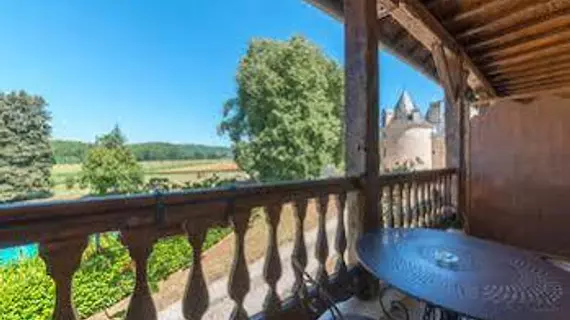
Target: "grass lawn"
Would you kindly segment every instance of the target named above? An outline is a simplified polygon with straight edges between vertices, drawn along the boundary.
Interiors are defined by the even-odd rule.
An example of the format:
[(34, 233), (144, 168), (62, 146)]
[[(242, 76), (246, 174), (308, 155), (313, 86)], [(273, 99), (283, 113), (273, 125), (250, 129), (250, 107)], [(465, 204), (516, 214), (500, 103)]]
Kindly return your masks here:
[[(205, 179), (215, 174), (222, 178), (244, 177), (233, 161), (228, 159), (206, 159), (204, 160), (182, 160), (160, 161), (150, 161), (140, 162), (145, 172), (145, 179), (156, 178), (164, 178), (181, 183)], [(54, 195), (50, 200), (64, 200), (77, 198), (88, 194), (88, 189), (82, 189), (77, 185), (70, 189), (65, 186), (65, 179), (68, 177), (77, 177), (81, 169), (81, 164), (59, 164), (53, 166), (52, 173), (52, 178), (55, 185), (52, 190)]]

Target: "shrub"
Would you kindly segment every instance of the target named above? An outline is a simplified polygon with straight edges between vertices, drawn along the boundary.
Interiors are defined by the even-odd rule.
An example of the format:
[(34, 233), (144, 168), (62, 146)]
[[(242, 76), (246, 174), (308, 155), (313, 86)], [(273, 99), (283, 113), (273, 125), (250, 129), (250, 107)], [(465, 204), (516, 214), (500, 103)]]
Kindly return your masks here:
[[(121, 243), (116, 233), (109, 233), (101, 235), (101, 243), (102, 251), (98, 254), (92, 241), (83, 255), (81, 266), (75, 274), (73, 282), (74, 300), (77, 309), (81, 317), (85, 318), (103, 310), (115, 304), (132, 293), (135, 282), (134, 265), (129, 256), (128, 251)], [(0, 314), (5, 320), (28, 319), (50, 319), (55, 303), (55, 290), (53, 282), (46, 272), (45, 265), (39, 257), (34, 257), (0, 267)], [(180, 235), (159, 240), (155, 245), (149, 260), (148, 269), (149, 282), (152, 290), (157, 290), (157, 283), (176, 271), (189, 266), (192, 261), (192, 250), (185, 236)], [(204, 245), (205, 250), (230, 233), (230, 228), (218, 228), (209, 230)]]
[(64, 182), (67, 190), (70, 190), (74, 188), (76, 181), (74, 177), (72, 176), (66, 176)]
[(139, 191), (143, 181), (143, 170), (141, 165), (137, 161), (131, 150), (125, 146), (125, 138), (117, 125), (111, 132), (98, 138), (94, 146), (88, 151), (82, 164), (81, 175), (82, 185), (86, 185), (90, 188), (91, 192), (97, 195), (103, 195), (111, 193), (131, 193)]

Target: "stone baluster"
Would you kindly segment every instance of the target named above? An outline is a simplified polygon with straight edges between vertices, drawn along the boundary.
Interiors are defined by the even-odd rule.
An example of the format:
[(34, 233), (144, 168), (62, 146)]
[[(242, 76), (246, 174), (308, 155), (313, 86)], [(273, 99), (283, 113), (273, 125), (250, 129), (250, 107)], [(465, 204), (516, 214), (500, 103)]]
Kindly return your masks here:
[(52, 319), (56, 320), (75, 320), (79, 318), (72, 302), (72, 282), (73, 276), (80, 264), (81, 258), (88, 241), (86, 237), (53, 242), (40, 243), (39, 254), (46, 264), (47, 272), (52, 278), (55, 284), (56, 292), (56, 301)]
[(235, 303), (230, 319), (243, 320), (248, 319), (248, 315), (243, 305), (245, 297), (250, 289), (250, 280), (247, 262), (245, 256), (245, 236), (248, 228), (251, 212), (251, 208), (247, 207), (229, 212), (230, 217), (230, 221), (234, 231), (235, 239), (233, 261), (230, 273), (230, 277), (228, 283), (228, 292), (230, 297)]
[(411, 206), (411, 182), (405, 184), (404, 194), (405, 198), (405, 209), (404, 207), (405, 215), (405, 225), (403, 225), (407, 228), (412, 228), (413, 226), (413, 220)]
[(120, 238), (122, 243), (126, 246), (132, 259), (134, 260), (136, 269), (136, 279), (134, 291), (129, 304), (126, 315), (126, 319), (131, 320), (139, 319), (146, 320), (153, 320), (157, 319), (157, 312), (153, 301), (148, 283), (147, 269), (148, 259), (152, 251), (156, 238), (156, 233), (149, 229), (141, 229), (139, 230), (122, 230)]
[(399, 195), (399, 209), (400, 223), (399, 227), (402, 227), (406, 228), (408, 227), (407, 214), (405, 206), (405, 200), (406, 202), (405, 195), (405, 184), (404, 182), (400, 184), (399, 183), (398, 193), (399, 191), (398, 197)]
[(424, 181), (422, 190), (423, 196), (423, 207), (426, 227), (432, 227), (432, 223), (430, 213), (430, 205), (429, 186), (429, 182), (425, 182)]
[(335, 239), (335, 249), (337, 253), (337, 260), (335, 268), (335, 272), (341, 280), (345, 280), (347, 276), (347, 268), (344, 257), (347, 246), (346, 234), (344, 220), (344, 214), (346, 202), (347, 194), (343, 192), (338, 195), (338, 216), (336, 232)]
[(388, 219), (389, 221), (388, 213), (389, 211), (387, 203), (388, 203), (387, 199), (388, 197), (386, 189), (386, 187), (382, 185), (380, 186), (379, 199), (379, 213), (382, 220), (380, 225), (384, 228), (388, 228)]
[(209, 303), (209, 296), (203, 272), (201, 258), (203, 242), (207, 233), (208, 227), (194, 220), (188, 220), (184, 225), (193, 253), (193, 260), (189, 274), (182, 303), (182, 312), (185, 318), (190, 320), (201, 319), (208, 307)]
[(388, 191), (386, 199), (387, 207), (386, 217), (387, 221), (386, 220), (385, 227), (388, 228), (393, 228), (394, 224), (393, 222), (394, 218), (393, 205), (394, 207), (393, 189), (393, 185), (389, 184), (387, 188)]
[(395, 228), (400, 228), (401, 226), (402, 217), (401, 206), (401, 185), (399, 184), (394, 184), (391, 196), (392, 196), (393, 215), (394, 225)]
[(437, 207), (438, 223), (441, 223), (443, 218), (443, 201), (444, 189), (443, 184), (444, 178), (443, 176), (439, 176), (437, 180), (437, 199), (436, 197), (437, 203)]
[(378, 227), (385, 227), (386, 217), (384, 216), (386, 211), (384, 207), (384, 188), (382, 184), (379, 187), (379, 192), (378, 205), (379, 215), (380, 221), (378, 221)]
[(318, 267), (316, 276), (316, 280), (318, 284), (325, 288), (327, 287), (328, 283), (328, 275), (326, 269), (326, 261), (328, 257), (328, 242), (326, 232), (326, 216), (328, 208), (329, 195), (318, 197), (317, 207), (318, 211), (318, 222), (317, 237), (315, 246), (315, 257), (318, 262)]
[(446, 196), (446, 206), (450, 207), (453, 206), (452, 200), (452, 196), (453, 174), (452, 176), (451, 174), (446, 176), (446, 188), (445, 192)]
[(436, 216), (436, 212), (437, 208), (435, 204), (435, 184), (433, 180), (428, 182), (429, 205), (430, 209), (429, 211), (430, 215), (430, 219), (432, 226), (436, 225), (437, 223)]
[[(302, 270), (305, 270), (307, 263), (307, 252), (304, 235), (304, 221), (306, 216), (308, 201), (304, 199), (298, 199), (294, 202), (295, 216), (295, 233), (294, 248), (292, 254), (292, 261), (295, 280), (293, 287), (293, 291), (297, 299), (302, 299), (307, 297), (307, 291), (304, 283)], [(296, 261), (297, 266), (293, 265)]]
[(415, 194), (416, 204), (415, 209), (418, 221), (418, 225), (421, 229), (422, 228), (426, 226), (423, 208), (423, 200), (422, 183), (418, 182), (416, 182)]
[(410, 215), (411, 217), (411, 228), (417, 228), (419, 225), (417, 210), (417, 200), (416, 195), (417, 185), (415, 181), (412, 181), (409, 186), (409, 203), (408, 201)]
[(434, 213), (436, 224), (439, 224), (441, 219), (440, 214), (440, 194), (441, 196), (440, 189), (440, 177), (438, 177), (434, 180), (433, 184), (433, 188), (434, 208)]
[(266, 207), (266, 218), (268, 229), (268, 233), (267, 248), (264, 266), (264, 278), (269, 287), (268, 291), (265, 298), (263, 308), (266, 317), (271, 318), (277, 314), (281, 307), (281, 302), (276, 289), (277, 282), (281, 276), (282, 271), (280, 258), (278, 250), (277, 235), (277, 229), (280, 219), (282, 205), (280, 202)]

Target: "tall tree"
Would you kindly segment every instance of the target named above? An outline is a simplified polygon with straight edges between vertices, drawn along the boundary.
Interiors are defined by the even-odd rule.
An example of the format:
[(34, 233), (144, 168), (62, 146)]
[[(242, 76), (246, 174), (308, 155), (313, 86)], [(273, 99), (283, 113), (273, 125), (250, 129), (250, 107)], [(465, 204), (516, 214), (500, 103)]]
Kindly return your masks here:
[(94, 146), (90, 148), (82, 164), (81, 175), (81, 183), (89, 187), (92, 193), (99, 195), (111, 193), (129, 193), (138, 191), (143, 182), (143, 172), (142, 168), (131, 151), (125, 146), (126, 138), (117, 125), (111, 132), (102, 136), (98, 137)]
[(241, 60), (237, 73), (237, 96), (226, 102), (219, 130), (220, 134), (227, 134), (231, 140), (235, 160), (241, 168), (255, 178), (266, 181), (317, 177), (325, 165), (339, 165), (341, 161), (342, 136), (341, 131), (341, 115), (343, 103), (343, 72), (336, 62), (326, 57), (320, 49), (301, 36), (295, 36), (286, 42), (260, 39), (251, 41), (246, 54)]
[(48, 192), (50, 185), (50, 177), (52, 162), (52, 154), (49, 140), (51, 133), (50, 116), (46, 110), (46, 102), (42, 97), (30, 95), (24, 91), (18, 92), (0, 93), (0, 202), (31, 198), (40, 193)]

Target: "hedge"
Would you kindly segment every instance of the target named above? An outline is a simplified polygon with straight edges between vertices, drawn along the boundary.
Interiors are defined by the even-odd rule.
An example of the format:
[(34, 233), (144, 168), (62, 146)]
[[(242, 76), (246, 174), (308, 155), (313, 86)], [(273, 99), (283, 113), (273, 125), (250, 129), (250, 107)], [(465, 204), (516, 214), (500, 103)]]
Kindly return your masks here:
[[(82, 319), (86, 318), (115, 304), (132, 293), (135, 281), (134, 265), (128, 253), (127, 249), (123, 246), (115, 233), (110, 233), (101, 235), (99, 252), (97, 252), (94, 242), (90, 243), (83, 256), (81, 266), (74, 276), (73, 285), (74, 303)], [(25, 259), (0, 267), (0, 313), (2, 319), (10, 320), (33, 319), (50, 319), (55, 303), (55, 290), (53, 282), (46, 272), (45, 263), (38, 257)], [(156, 290), (158, 282), (174, 272), (187, 267), (192, 263), (191, 248), (185, 236), (175, 236), (158, 241), (149, 260), (149, 280), (152, 290)], [(217, 228), (209, 231), (204, 244), (205, 249), (210, 247), (232, 231), (227, 228)]]

